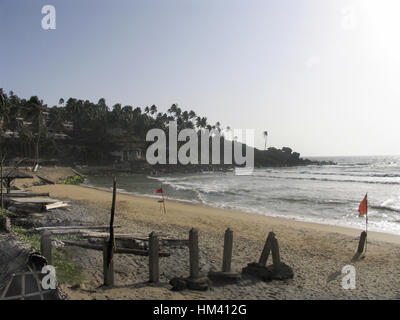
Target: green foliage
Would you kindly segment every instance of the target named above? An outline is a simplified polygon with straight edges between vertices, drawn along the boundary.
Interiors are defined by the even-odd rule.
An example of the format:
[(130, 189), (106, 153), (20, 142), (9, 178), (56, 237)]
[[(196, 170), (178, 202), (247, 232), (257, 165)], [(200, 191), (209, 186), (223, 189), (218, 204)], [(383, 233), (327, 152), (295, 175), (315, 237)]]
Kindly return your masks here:
[[(58, 283), (64, 283), (73, 285), (81, 283), (84, 279), (81, 267), (74, 262), (72, 257), (82, 252), (77, 252), (81, 248), (67, 247), (62, 248), (52, 248), (53, 264), (56, 269), (56, 275)], [(33, 248), (38, 251), (40, 251), (40, 234), (32, 233), (22, 227), (18, 226), (13, 226), (13, 230), (19, 239), (24, 242), (28, 244)], [(58, 237), (56, 238), (60, 239), (65, 239), (76, 240), (78, 236), (67, 235)], [(54, 235), (52, 239), (55, 239)]]
[[(35, 154), (35, 145), (38, 144), (40, 157), (55, 158), (71, 162), (84, 163), (93, 162), (112, 163), (113, 157), (109, 154), (124, 143), (144, 142), (147, 131), (156, 127), (167, 131), (169, 121), (175, 120), (178, 124), (178, 129), (191, 128), (201, 129), (209, 126), (206, 117), (200, 117), (192, 110), (182, 110), (177, 104), (173, 104), (166, 113), (159, 112), (157, 106), (153, 105), (142, 108), (119, 104), (109, 107), (103, 98), (96, 102), (71, 98), (65, 100), (60, 98), (60, 105), (51, 107), (44, 104), (40, 98), (34, 96), (29, 99), (21, 99), (11, 91), (8, 95), (0, 87), (0, 120), (3, 120), (3, 130), (15, 131), (19, 137), (10, 138), (5, 141), (9, 156), (15, 156), (32, 158)], [(66, 134), (67, 138), (60, 139), (59, 132)], [(220, 128), (221, 124), (217, 122), (214, 127)]]
[(78, 254), (82, 254), (82, 252), (77, 252), (79, 248), (71, 247), (65, 247), (63, 248), (53, 248), (53, 264), (56, 269), (56, 275), (58, 283), (64, 283), (72, 285), (78, 284), (82, 282), (84, 278), (82, 271), (82, 267), (73, 262), (73, 257)]
[[(69, 163), (104, 165), (113, 163), (115, 159), (110, 152), (120, 149), (122, 145), (138, 144), (141, 149), (146, 147), (145, 141), (146, 133), (151, 129), (157, 128), (168, 131), (170, 121), (176, 121), (179, 131), (186, 128), (194, 128), (199, 132), (204, 128), (217, 130), (225, 134), (231, 131), (230, 127), (223, 128), (220, 122), (211, 125), (207, 118), (197, 114), (192, 110), (182, 110), (177, 104), (173, 104), (165, 113), (159, 112), (156, 105), (135, 108), (129, 105), (123, 106), (118, 103), (111, 107), (107, 106), (105, 99), (101, 99), (97, 102), (72, 98), (66, 99), (60, 99), (59, 106), (48, 107), (38, 97), (34, 96), (29, 99), (21, 99), (11, 91), (8, 95), (0, 87), (0, 120), (3, 120), (3, 130), (9, 130), (17, 132), (19, 137), (5, 139), (3, 142), (10, 158), (14, 156), (31, 158), (35, 156), (35, 145), (38, 144), (40, 157), (54, 158)], [(300, 155), (285, 147), (281, 150), (273, 148), (266, 149), (267, 143), (268, 131), (263, 132), (265, 140), (264, 151), (255, 150), (255, 166), (289, 166), (307, 164), (312, 162), (299, 158)], [(76, 177), (65, 180), (66, 184), (81, 184), (84, 178)], [(60, 140), (60, 132), (65, 134)]]
[(3, 210), (3, 212), (0, 208), (0, 217), (17, 217), (17, 214), (6, 209)]
[(26, 243), (27, 243), (32, 246), (35, 250), (40, 251), (40, 235), (38, 234), (29, 232), (28, 230), (22, 227), (18, 226), (13, 226), (12, 228), (15, 233), (19, 239)]
[(74, 185), (78, 185), (84, 182), (84, 180), (88, 177), (85, 175), (80, 175), (82, 176), (77, 176), (71, 177), (61, 182), (63, 184)]

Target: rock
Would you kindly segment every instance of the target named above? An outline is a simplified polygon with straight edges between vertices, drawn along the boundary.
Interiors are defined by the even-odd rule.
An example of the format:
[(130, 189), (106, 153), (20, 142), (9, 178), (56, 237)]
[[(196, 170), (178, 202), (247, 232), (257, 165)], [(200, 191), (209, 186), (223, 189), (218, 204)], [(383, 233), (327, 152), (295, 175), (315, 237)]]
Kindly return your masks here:
[(261, 265), (257, 263), (250, 263), (247, 267), (243, 268), (242, 273), (254, 276), (264, 281), (281, 280), (292, 279), (294, 275), (293, 271), (291, 267), (282, 262), (277, 269), (272, 265), (266, 267)]
[(181, 278), (174, 278), (169, 281), (169, 282), (172, 286), (173, 287), (172, 290), (177, 291), (181, 291), (186, 289), (187, 287), (187, 285), (185, 279)]
[(187, 278), (186, 280), (186, 284), (189, 289), (195, 290), (204, 291), (208, 289), (210, 285), (209, 279), (206, 277), (200, 277), (202, 278), (197, 278), (195, 279), (191, 278)]
[(216, 283), (236, 283), (241, 280), (241, 278), (240, 274), (233, 272), (218, 272), (210, 271), (208, 274), (208, 278), (212, 281)]
[(173, 286), (172, 290), (175, 291), (181, 291), (187, 289), (203, 291), (207, 290), (210, 286), (209, 278), (205, 277), (195, 278), (175, 278), (171, 279), (169, 283)]

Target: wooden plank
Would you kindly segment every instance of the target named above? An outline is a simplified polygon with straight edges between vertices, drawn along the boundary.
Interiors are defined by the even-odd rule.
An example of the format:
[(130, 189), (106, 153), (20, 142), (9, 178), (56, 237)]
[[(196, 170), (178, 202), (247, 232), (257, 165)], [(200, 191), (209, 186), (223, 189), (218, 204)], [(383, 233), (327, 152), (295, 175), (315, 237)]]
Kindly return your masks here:
[(28, 269), (31, 271), (26, 273), (27, 274), (32, 274), (32, 275), (36, 282), (39, 292), (41, 300), (44, 300), (44, 295), (43, 297), (41, 283), (39, 279), (38, 275), (41, 275), (41, 272), (34, 272), (28, 265)]
[(46, 205), (45, 204), (45, 209), (48, 210), (54, 209), (61, 208), (69, 207), (70, 205), (68, 203), (62, 202), (57, 202), (52, 204)]
[[(174, 239), (162, 238), (158, 240), (164, 245), (179, 245), (188, 246), (190, 240), (186, 239)], [(117, 240), (135, 240), (148, 242), (150, 240), (147, 238), (143, 238), (133, 234), (115, 234), (114, 237)], [(98, 238), (100, 239), (109, 237), (109, 234), (104, 232), (89, 232), (87, 233), (82, 233), (82, 237), (85, 238)]]
[[(60, 226), (42, 227), (35, 228), (32, 230), (36, 231), (53, 230), (60, 230), (79, 229), (107, 229), (110, 227), (108, 226), (103, 225), (99, 225), (97, 226)], [(114, 228), (119, 228), (122, 226), (114, 226)]]
[(6, 286), (2, 294), (1, 299), (3, 299), (7, 293), (10, 286), (15, 276), (15, 274), (12, 274), (9, 281)]
[(22, 192), (14, 192), (12, 191), (8, 194), (4, 194), (4, 196), (8, 198), (13, 197), (11, 198), (16, 198), (37, 197), (49, 197), (49, 193), (40, 193)]
[(78, 235), (83, 236), (87, 233), (91, 231), (87, 229), (70, 229), (52, 230), (51, 229), (47, 231), (50, 231), (52, 235)]
[[(93, 238), (102, 239), (107, 238), (109, 237), (109, 233), (103, 232), (93, 232), (89, 231), (87, 232), (82, 234), (82, 237), (85, 238)], [(148, 238), (140, 238), (133, 234), (114, 234), (115, 239), (128, 240), (137, 240), (148, 241)]]
[(80, 176), (82, 176), (82, 174), (75, 170), (76, 169), (71, 168), (72, 172), (77, 175)]
[(61, 202), (61, 200), (55, 199), (48, 197), (14, 197), (10, 197), (7, 199), (17, 204), (24, 203), (22, 204), (29, 203), (35, 204), (42, 203), (46, 204), (49, 203), (54, 203)]
[(42, 176), (37, 175), (38, 178), (49, 184), (55, 184), (55, 182), (46, 178)]
[[(101, 251), (103, 250), (103, 246), (101, 245), (90, 244), (86, 242), (77, 241), (63, 240), (62, 241), (63, 243), (67, 245), (82, 247), (83, 248), (96, 250)], [(115, 253), (127, 254), (131, 254), (144, 256), (148, 256), (149, 254), (148, 250), (133, 249), (127, 248), (120, 248), (116, 247)], [(170, 253), (165, 251), (160, 251), (159, 254), (160, 257), (166, 257), (170, 256)]]
[(24, 300), (25, 296), (25, 274), (22, 274), (21, 279), (21, 292), (22, 300)]
[(42, 291), (41, 293), (37, 292), (32, 293), (28, 294), (23, 295), (25, 296), (19, 295), (8, 297), (1, 298), (0, 300), (16, 300), (25, 298), (29, 297), (38, 296), (50, 293), (52, 293), (52, 290), (47, 290), (49, 291)]

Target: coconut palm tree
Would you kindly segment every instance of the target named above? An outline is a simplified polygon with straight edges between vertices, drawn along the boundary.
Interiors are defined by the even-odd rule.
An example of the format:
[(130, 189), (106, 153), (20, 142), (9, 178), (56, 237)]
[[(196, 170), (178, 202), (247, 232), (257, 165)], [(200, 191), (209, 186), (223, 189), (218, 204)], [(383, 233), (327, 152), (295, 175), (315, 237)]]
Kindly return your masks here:
[(268, 131), (264, 131), (263, 134), (265, 141), (265, 145), (264, 150), (266, 150), (267, 143)]
[(6, 96), (4, 95), (3, 90), (4, 89), (0, 88), (0, 123), (2, 124), (4, 120), (7, 116), (8, 113), (7, 110)]
[(150, 114), (153, 115), (157, 113), (157, 106), (156, 105), (152, 105), (150, 108)]

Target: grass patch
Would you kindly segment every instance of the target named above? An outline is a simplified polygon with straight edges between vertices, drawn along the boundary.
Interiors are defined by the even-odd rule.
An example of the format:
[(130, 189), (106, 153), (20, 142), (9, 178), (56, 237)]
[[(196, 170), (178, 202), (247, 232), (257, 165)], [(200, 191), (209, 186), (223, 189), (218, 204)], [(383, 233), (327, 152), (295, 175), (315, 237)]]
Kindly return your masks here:
[(15, 233), (19, 239), (26, 243), (27, 243), (32, 246), (35, 250), (40, 251), (40, 235), (35, 233), (27, 232), (29, 231), (24, 228), (19, 226), (13, 226), (12, 228)]
[(78, 185), (84, 182), (84, 180), (88, 177), (85, 175), (78, 176), (78, 175), (69, 178), (61, 182), (61, 184), (76, 185)]
[(0, 208), (0, 216), (1, 218), (8, 217), (15, 217), (16, 215), (16, 214), (8, 210), (5, 209), (1, 210)]
[[(82, 269), (83, 268), (73, 262), (74, 255), (83, 253), (78, 251), (81, 248), (69, 247), (64, 247), (62, 248), (53, 248), (52, 251), (53, 261), (53, 265), (56, 269), (56, 275), (58, 283), (63, 283), (72, 285), (79, 284), (84, 280)], [(36, 250), (40, 252), (40, 234), (30, 232), (26, 229), (22, 227), (17, 226), (13, 226), (13, 230), (19, 239), (26, 243), (30, 245)], [(63, 240), (61, 239), (76, 240), (80, 238), (76, 235), (64, 235), (56, 237), (52, 235), (52, 239), (56, 239)]]
[(56, 274), (58, 283), (63, 283), (73, 285), (82, 283), (84, 279), (82, 267), (73, 262), (73, 256), (78, 254), (82, 254), (82, 252), (79, 252), (79, 248), (73, 247), (64, 247), (62, 248), (53, 249), (53, 264), (56, 269)]

